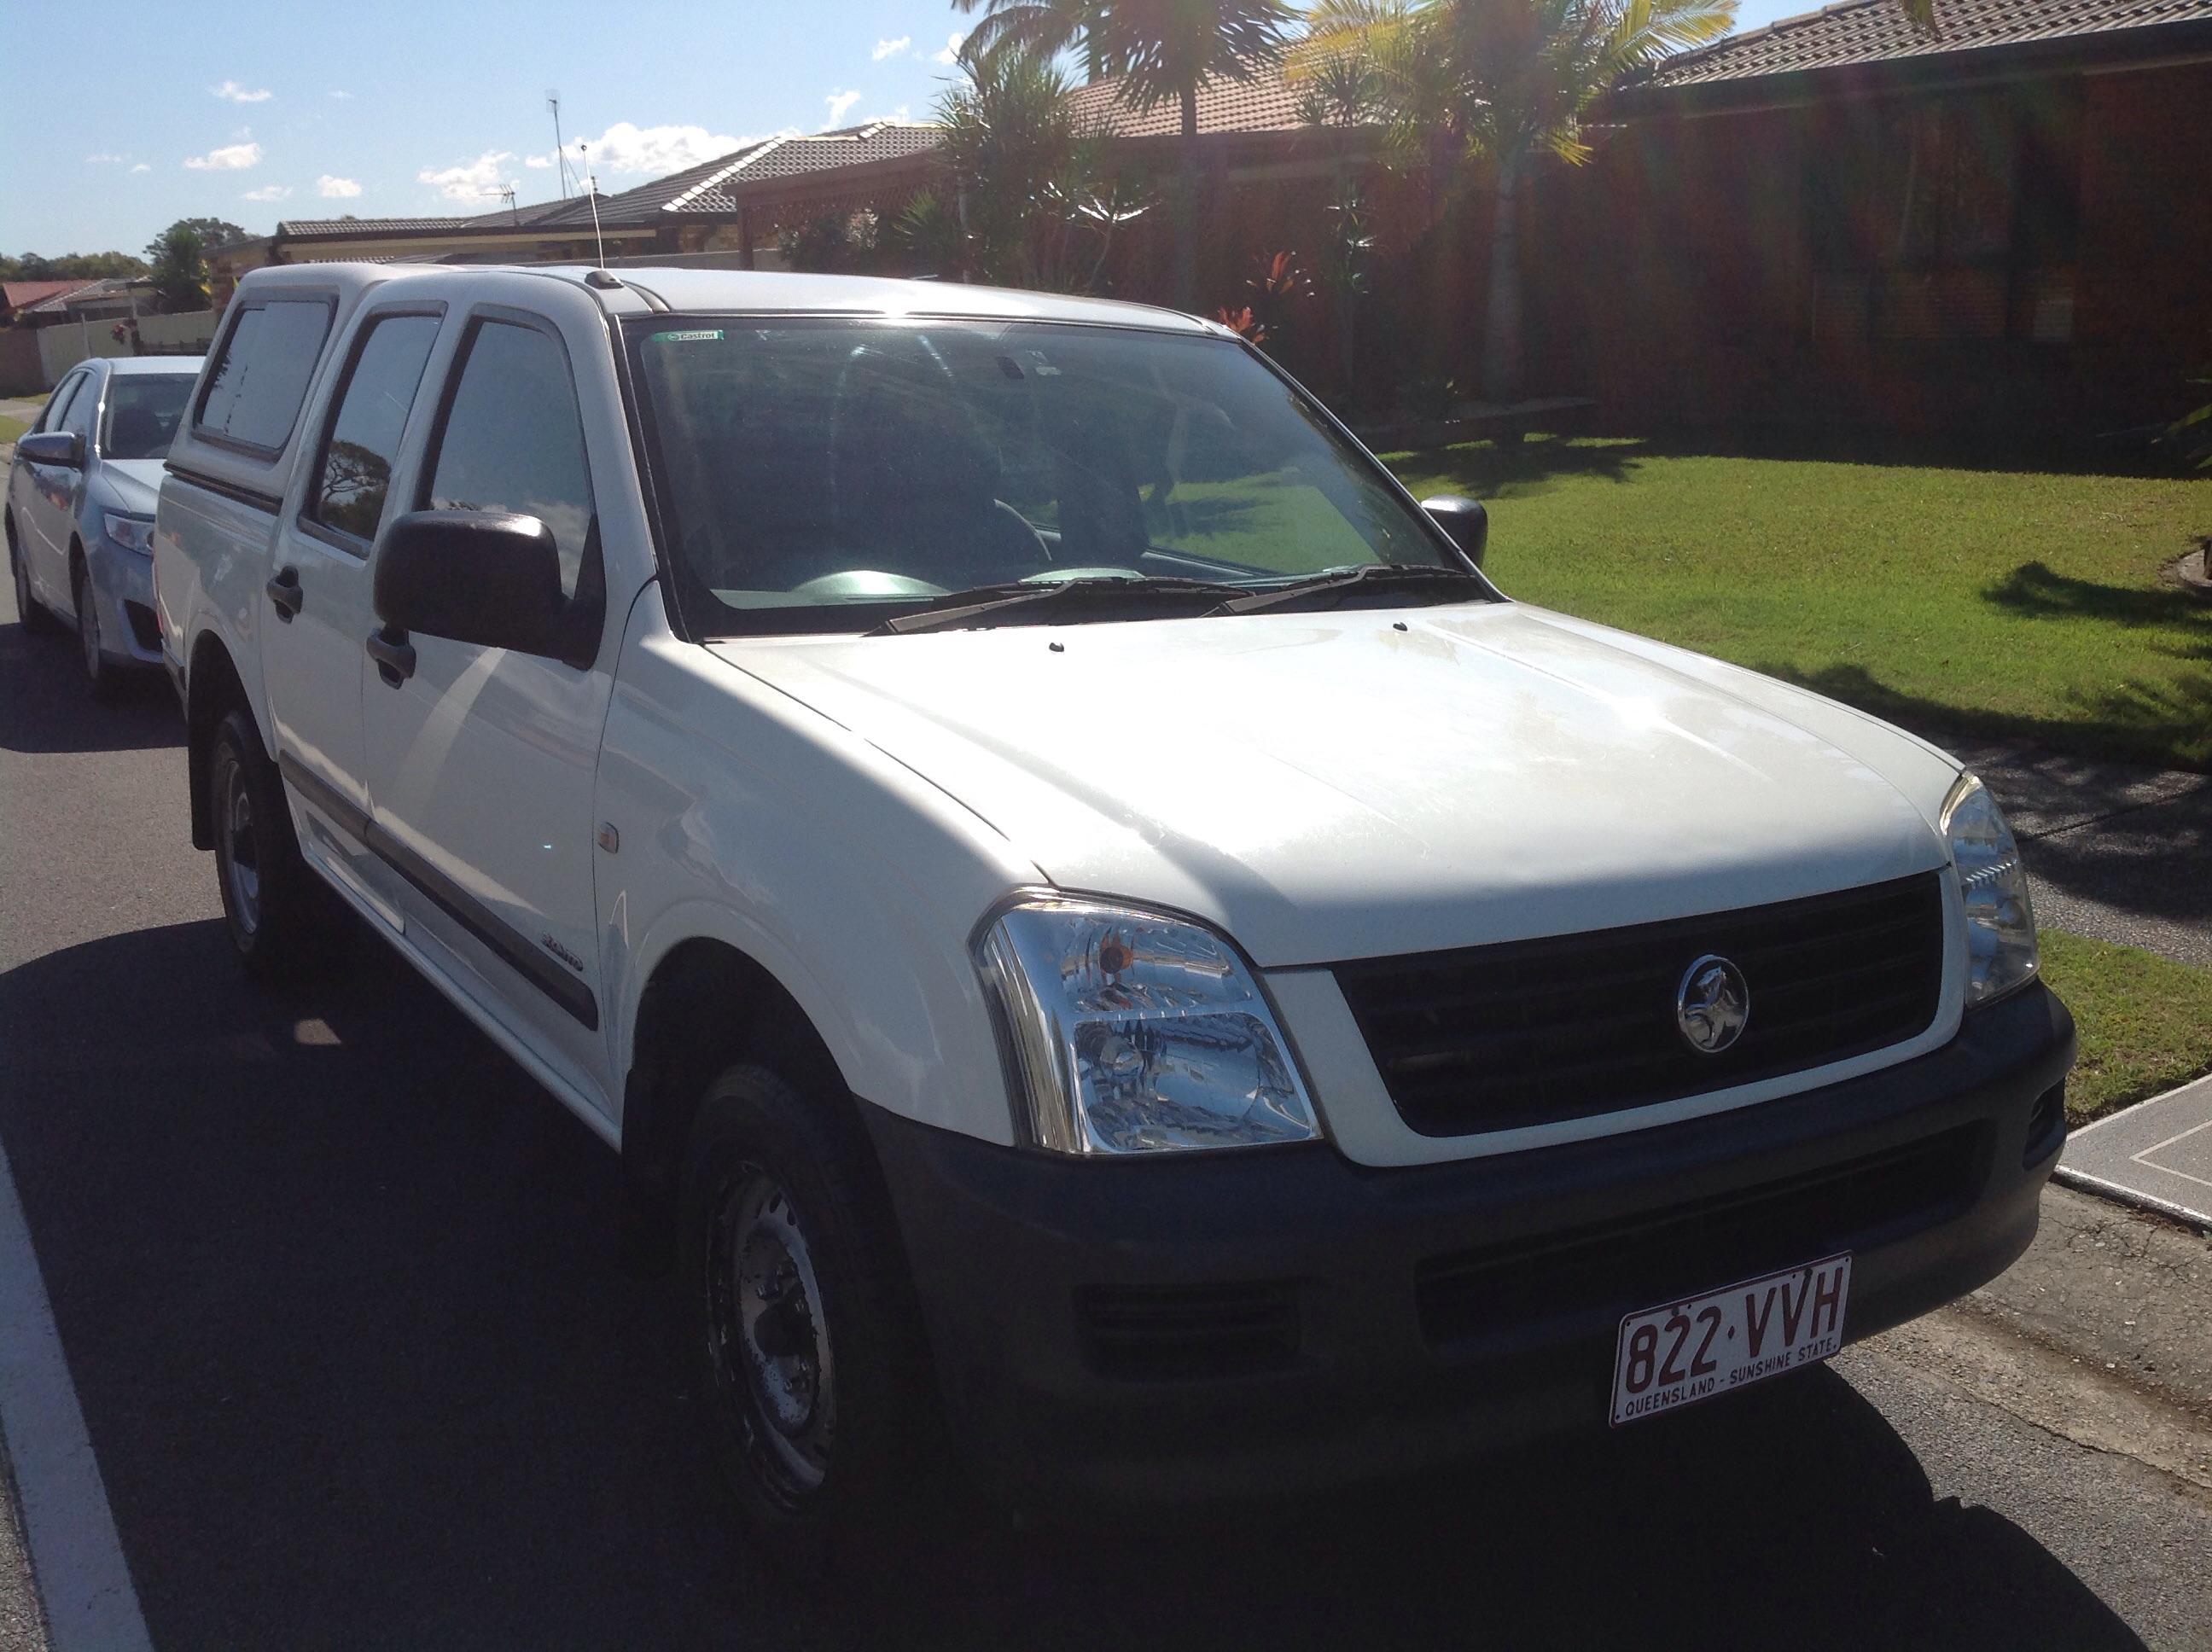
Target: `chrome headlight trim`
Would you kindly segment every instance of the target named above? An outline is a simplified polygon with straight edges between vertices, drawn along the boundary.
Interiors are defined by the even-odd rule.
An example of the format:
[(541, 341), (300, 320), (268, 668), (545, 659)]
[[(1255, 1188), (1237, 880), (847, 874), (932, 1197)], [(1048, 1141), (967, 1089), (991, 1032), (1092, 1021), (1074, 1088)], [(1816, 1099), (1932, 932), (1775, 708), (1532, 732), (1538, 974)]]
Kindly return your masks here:
[(1218, 929), (1188, 917), (1106, 899), (1030, 890), (998, 904), (978, 927), (970, 949), (997, 1025), (1018, 1130), (1031, 1145), (1075, 1157), (1105, 1157), (1286, 1145), (1321, 1139), (1321, 1127), (1291, 1045), (1249, 962)]
[(1954, 781), (1942, 805), (1938, 822), (1957, 878), (1965, 910), (1966, 945), (1965, 1002), (1969, 1011), (2002, 999), (2034, 980), (2039, 971), (2039, 955), (2027, 876), (2017, 843), (1997, 804), (1978, 777), (1966, 771)]

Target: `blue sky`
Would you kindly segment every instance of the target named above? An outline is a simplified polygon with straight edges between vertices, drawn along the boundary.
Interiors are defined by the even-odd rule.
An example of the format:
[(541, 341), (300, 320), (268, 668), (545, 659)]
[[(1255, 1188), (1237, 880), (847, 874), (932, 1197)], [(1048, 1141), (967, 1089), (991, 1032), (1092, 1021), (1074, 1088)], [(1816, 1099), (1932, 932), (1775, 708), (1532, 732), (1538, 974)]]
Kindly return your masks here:
[[(0, 66), (0, 251), (136, 251), (178, 216), (213, 216), (265, 233), (281, 217), (431, 215), (491, 210), (509, 183), (525, 203), (557, 194), (546, 90), (560, 89), (564, 137), (586, 142), (602, 187), (612, 191), (725, 151), (744, 138), (902, 113), (925, 118), (950, 70), (939, 58), (969, 20), (941, 0), (750, 0), (614, 6), (565, 0), (380, 3), (310, 7), (237, 0), (183, 18), (174, 6), (122, 0), (100, 9), (96, 51), (58, 22), (55, 52), (34, 47), (46, 26), (31, 8), (12, 6)], [(1806, 9), (1802, 0), (1747, 0), (1741, 27)]]

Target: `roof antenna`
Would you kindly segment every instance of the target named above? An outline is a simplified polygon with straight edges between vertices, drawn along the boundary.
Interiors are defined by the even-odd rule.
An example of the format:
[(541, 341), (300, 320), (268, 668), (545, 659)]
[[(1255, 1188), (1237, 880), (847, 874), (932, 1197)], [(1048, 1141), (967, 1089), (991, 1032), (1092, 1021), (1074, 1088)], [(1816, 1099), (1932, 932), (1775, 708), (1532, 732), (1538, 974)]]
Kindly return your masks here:
[(586, 191), (590, 200), (595, 237), (598, 247), (598, 264), (603, 270), (606, 264), (603, 232), (601, 228), (597, 198), (596, 178), (588, 172), (588, 145), (580, 142), (580, 155), (586, 172)]
[(568, 199), (570, 193), (568, 167), (560, 125), (560, 96), (557, 89), (549, 88), (546, 94), (547, 107), (551, 114), (556, 131), (556, 165), (558, 168), (558, 185), (562, 199)]

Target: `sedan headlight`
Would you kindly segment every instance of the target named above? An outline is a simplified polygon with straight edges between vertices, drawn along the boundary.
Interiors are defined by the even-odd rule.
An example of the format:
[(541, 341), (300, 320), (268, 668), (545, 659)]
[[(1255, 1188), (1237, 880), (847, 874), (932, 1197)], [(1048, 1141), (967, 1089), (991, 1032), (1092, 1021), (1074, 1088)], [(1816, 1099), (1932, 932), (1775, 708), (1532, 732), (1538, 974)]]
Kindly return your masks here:
[(152, 539), (155, 525), (154, 519), (112, 511), (103, 513), (103, 525), (106, 538), (118, 547), (145, 556), (152, 555)]
[(1320, 1133), (1286, 1042), (1249, 970), (1223, 937), (1185, 920), (1076, 899), (1038, 896), (1007, 909), (976, 943), (977, 967), (1005, 1027), (1033, 1141), (1050, 1150), (1081, 1156), (1250, 1146), (1316, 1139)]
[(1962, 773), (1944, 801), (1940, 823), (1964, 896), (1968, 951), (1967, 1007), (1990, 1002), (2028, 981), (2039, 969), (2039, 952), (2027, 877), (2018, 847), (1997, 804), (1976, 776)]

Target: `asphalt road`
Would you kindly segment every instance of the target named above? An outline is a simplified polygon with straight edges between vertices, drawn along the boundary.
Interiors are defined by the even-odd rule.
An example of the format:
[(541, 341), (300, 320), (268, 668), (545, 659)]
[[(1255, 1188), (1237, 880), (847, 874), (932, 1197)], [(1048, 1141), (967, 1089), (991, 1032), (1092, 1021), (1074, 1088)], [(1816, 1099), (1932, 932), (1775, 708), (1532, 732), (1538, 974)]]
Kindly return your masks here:
[(1740, 1643), (2004, 1649), (2212, 1645), (2212, 1496), (2121, 1455), (2083, 1449), (1972, 1396), (1879, 1341), (1822, 1369), (1655, 1423), (1370, 1494), (1097, 1533), (1014, 1529), (959, 1503), (898, 1552), (811, 1577), (778, 1576), (757, 1559), (703, 1467), (662, 1291), (615, 1270), (616, 1165), (605, 1150), (428, 987), (366, 938), (283, 994), (250, 987), (226, 951), (210, 861), (188, 847), (179, 720), (164, 683), (113, 708), (88, 703), (68, 640), (28, 638), (0, 594), (0, 1127), (146, 1623), (155, 1647), (1308, 1647)]

